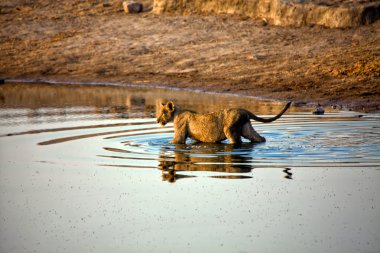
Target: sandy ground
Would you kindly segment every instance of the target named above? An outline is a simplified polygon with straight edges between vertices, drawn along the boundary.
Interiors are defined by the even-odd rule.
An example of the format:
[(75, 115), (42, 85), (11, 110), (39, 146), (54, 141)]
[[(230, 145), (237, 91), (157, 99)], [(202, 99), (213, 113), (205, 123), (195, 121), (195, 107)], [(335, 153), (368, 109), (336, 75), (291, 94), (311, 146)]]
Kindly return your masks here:
[(122, 11), (121, 1), (102, 1), (76, 0), (56, 1), (40, 0), (36, 1), (22, 0), (14, 1), (2, 0), (0, 4), (0, 79), (35, 79), (65, 81), (82, 81), (117, 82), (178, 87), (256, 96), (284, 100), (293, 100), (299, 103), (316, 102), (331, 105), (338, 104), (355, 110), (370, 111), (380, 111), (380, 22), (353, 29), (328, 29), (321, 27), (283, 27), (269, 26), (262, 22), (240, 17), (223, 16), (199, 16), (155, 15), (149, 11), (152, 5), (151, 1), (143, 1), (147, 11), (141, 14), (127, 14)]

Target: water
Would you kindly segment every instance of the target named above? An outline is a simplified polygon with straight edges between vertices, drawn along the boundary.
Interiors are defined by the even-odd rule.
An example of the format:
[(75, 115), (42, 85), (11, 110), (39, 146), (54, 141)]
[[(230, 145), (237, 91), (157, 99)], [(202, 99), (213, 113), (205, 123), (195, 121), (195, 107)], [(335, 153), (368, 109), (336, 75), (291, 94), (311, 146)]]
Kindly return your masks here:
[(16, 84), (0, 85), (0, 252), (258, 252), (380, 252), (380, 117), (376, 114), (363, 114), (331, 110), (322, 116), (311, 115), (310, 108), (293, 108), (279, 120), (271, 124), (253, 123), (256, 130), (267, 138), (267, 142), (254, 145), (246, 141), (241, 145), (195, 143), (189, 140), (185, 145), (169, 144), (174, 132), (171, 124), (163, 129), (155, 123), (155, 105), (162, 100), (173, 100), (183, 107), (202, 112), (231, 107), (243, 107), (262, 116), (275, 115), (284, 104), (225, 95), (190, 92), (103, 86)]

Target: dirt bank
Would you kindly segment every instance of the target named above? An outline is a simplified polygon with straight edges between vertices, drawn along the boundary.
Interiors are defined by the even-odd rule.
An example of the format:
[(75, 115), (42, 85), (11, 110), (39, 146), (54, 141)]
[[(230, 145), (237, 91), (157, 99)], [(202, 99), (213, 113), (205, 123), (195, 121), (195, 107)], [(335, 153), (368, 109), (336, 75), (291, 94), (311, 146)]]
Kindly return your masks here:
[(229, 0), (155, 0), (153, 11), (158, 14), (165, 13), (190, 14), (228, 14), (249, 17), (255, 19), (261, 19), (271, 24), (284, 26), (293, 25), (297, 26), (310, 25), (320, 25), (332, 28), (350, 28), (372, 23), (380, 18), (380, 1), (368, 0), (355, 1), (349, 0), (269, 0), (247, 0), (243, 1)]
[[(13, 1), (1, 2), (0, 24), (0, 79), (51, 79), (65, 81), (83, 81), (116, 82), (165, 85), (171, 87), (184, 87), (286, 100), (290, 99), (300, 102), (316, 102), (332, 104), (341, 104), (357, 110), (380, 111), (380, 22), (351, 29), (327, 29), (319, 26), (309, 27), (281, 27), (267, 25), (261, 21), (227, 15), (213, 16), (198, 16), (156, 15), (148, 11), (138, 15), (126, 14), (122, 11), (121, 1), (99, 1), (77, 0), (55, 1), (42, 0), (34, 1), (23, 0)], [(150, 1), (144, 1), (147, 10), (151, 9), (154, 4)]]

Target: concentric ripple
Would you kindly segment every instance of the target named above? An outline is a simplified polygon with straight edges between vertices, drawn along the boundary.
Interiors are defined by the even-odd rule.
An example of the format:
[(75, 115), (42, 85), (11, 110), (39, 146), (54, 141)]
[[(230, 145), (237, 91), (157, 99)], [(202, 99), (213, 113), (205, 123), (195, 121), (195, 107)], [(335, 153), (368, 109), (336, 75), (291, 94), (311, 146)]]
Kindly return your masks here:
[[(169, 143), (172, 136), (172, 128), (167, 128), (160, 130), (154, 127), (145, 127), (119, 135), (112, 135), (105, 137), (107, 144), (101, 157), (110, 159), (106, 165), (111, 166), (129, 167), (138, 166), (153, 168), (158, 168), (164, 171), (205, 171), (223, 173), (247, 173), (259, 168), (282, 168), (288, 171), (294, 168), (380, 168), (380, 160), (376, 154), (380, 153), (380, 140), (379, 121), (375, 118), (369, 118), (344, 117), (337, 115), (329, 115), (321, 117), (315, 117), (310, 115), (298, 114), (288, 116), (279, 122), (272, 124), (255, 124), (256, 129), (267, 137), (267, 143), (254, 145), (248, 142), (238, 145), (232, 145), (227, 142), (219, 144), (198, 143), (190, 141), (183, 145)], [(216, 178), (223, 176), (218, 174)]]

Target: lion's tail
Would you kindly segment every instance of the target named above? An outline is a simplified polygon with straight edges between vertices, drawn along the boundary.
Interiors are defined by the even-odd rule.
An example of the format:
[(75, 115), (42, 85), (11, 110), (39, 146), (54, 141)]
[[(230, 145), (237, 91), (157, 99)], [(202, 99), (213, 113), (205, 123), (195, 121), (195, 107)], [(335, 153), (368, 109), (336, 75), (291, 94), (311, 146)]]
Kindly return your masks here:
[(275, 116), (271, 118), (263, 118), (259, 117), (254, 114), (250, 112), (249, 113), (250, 119), (252, 119), (259, 122), (268, 123), (274, 121), (278, 119), (287, 111), (290, 106), (292, 102), (288, 102), (285, 107), (284, 107), (280, 113)]

